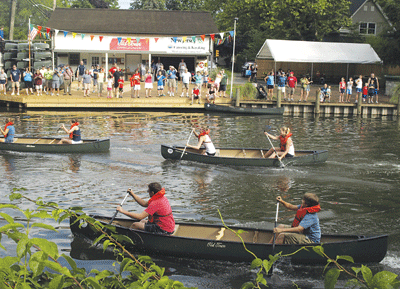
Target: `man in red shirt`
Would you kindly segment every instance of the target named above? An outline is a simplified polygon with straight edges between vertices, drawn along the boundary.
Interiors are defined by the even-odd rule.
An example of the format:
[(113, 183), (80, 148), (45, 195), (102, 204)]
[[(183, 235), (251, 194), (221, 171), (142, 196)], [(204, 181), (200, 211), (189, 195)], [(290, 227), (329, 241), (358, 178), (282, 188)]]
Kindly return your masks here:
[(112, 76), (117, 70), (117, 66), (115, 62), (113, 67), (109, 69), (109, 71), (111, 74)]
[(294, 101), (294, 96), (295, 88), (297, 85), (297, 79), (294, 75), (293, 72), (290, 72), (290, 74), (287, 80), (287, 81), (289, 88), (289, 99), (290, 101)]
[[(168, 200), (165, 196), (165, 190), (159, 183), (155, 182), (148, 185), (148, 191), (150, 198), (148, 201), (144, 200), (128, 189), (128, 192), (140, 206), (147, 208), (141, 213), (136, 213), (125, 211), (120, 205), (116, 209), (127, 216), (142, 221), (138, 222), (134, 222), (131, 227), (132, 228), (160, 234), (173, 234), (175, 229), (175, 223), (171, 207)], [(148, 221), (143, 219), (148, 218)]]

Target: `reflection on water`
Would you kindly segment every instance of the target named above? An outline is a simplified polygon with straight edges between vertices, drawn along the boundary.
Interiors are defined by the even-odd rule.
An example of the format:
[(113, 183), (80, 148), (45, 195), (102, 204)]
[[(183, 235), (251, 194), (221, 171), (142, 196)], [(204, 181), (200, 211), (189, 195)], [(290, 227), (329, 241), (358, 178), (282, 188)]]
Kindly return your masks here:
[[(4, 117), (14, 117), (18, 135), (35, 136), (65, 136), (56, 132), (60, 124), (67, 124), (72, 117), (80, 120), (83, 138), (111, 138), (111, 150), (106, 154), (70, 155), (0, 152), (0, 190), (4, 202), (8, 202), (6, 196), (13, 188), (25, 187), (30, 198), (41, 198), (59, 203), (61, 207), (82, 206), (85, 212), (111, 216), (125, 195), (127, 187), (146, 197), (146, 184), (155, 181), (160, 182), (165, 188), (176, 218), (180, 221), (210, 223), (220, 223), (218, 209), (227, 223), (260, 228), (271, 227), (275, 218), (276, 196), (280, 195), (289, 202), (298, 204), (305, 192), (314, 192), (320, 197), (322, 208), (320, 215), (321, 226), (324, 233), (391, 234), (388, 258), (382, 262), (384, 267), (396, 273), (400, 272), (400, 240), (393, 224), (400, 218), (400, 197), (398, 193), (400, 166), (399, 127), (397, 121), (363, 119), (317, 118), (266, 118), (259, 116), (241, 116), (217, 114), (158, 112), (45, 112), (3, 113)], [(291, 128), (296, 149), (329, 149), (329, 158), (326, 164), (306, 167), (264, 168), (215, 166), (183, 161), (168, 161), (163, 159), (160, 153), (160, 144), (184, 145), (188, 138), (192, 124), (210, 126), (212, 140), (220, 147), (262, 147), (267, 149), (270, 145), (263, 134), (266, 125), (271, 126), (271, 134), (277, 134), (280, 127), (284, 125)], [(231, 264), (216, 277), (212, 270), (201, 269), (206, 263), (196, 260), (199, 270), (189, 270), (185, 262), (171, 258), (164, 262), (190, 284), (204, 288), (221, 288), (220, 280), (234, 288), (248, 279), (248, 264)], [(290, 265), (284, 264), (278, 266), (285, 280), (313, 279), (321, 280), (321, 271), (304, 268), (300, 277)], [(72, 240), (68, 232), (62, 237), (54, 238), (62, 250), (68, 251)], [(280, 207), (279, 217), (281, 222), (289, 225), (294, 214)], [(143, 209), (131, 200), (124, 205), (127, 209), (137, 211)], [(31, 204), (20, 201), (21, 208), (31, 208)], [(90, 262), (81, 261), (82, 265), (93, 266)], [(193, 137), (191, 143), (197, 142)]]

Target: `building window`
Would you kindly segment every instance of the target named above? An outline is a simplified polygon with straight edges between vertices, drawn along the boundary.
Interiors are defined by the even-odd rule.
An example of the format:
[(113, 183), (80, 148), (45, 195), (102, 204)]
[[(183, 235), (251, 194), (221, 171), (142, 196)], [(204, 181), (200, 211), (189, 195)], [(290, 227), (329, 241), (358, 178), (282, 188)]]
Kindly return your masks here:
[(375, 7), (373, 6), (371, 6), (371, 12), (373, 12)]
[(95, 66), (100, 64), (100, 58), (96, 56), (97, 57), (92, 57), (92, 66)]
[(366, 4), (364, 7), (364, 11), (368, 11), (368, 6)]
[(359, 30), (360, 34), (373, 35), (375, 35), (376, 31), (376, 24), (374, 23), (360, 23), (359, 28)]
[(79, 65), (80, 63), (80, 54), (78, 53), (70, 53), (69, 58), (69, 64), (72, 65)]

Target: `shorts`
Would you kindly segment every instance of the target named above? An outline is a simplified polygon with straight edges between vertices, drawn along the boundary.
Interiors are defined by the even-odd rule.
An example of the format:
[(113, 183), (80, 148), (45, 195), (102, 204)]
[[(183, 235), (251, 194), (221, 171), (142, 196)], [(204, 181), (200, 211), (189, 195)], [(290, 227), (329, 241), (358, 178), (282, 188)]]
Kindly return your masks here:
[(112, 91), (112, 87), (107, 87), (107, 91)]
[(19, 88), (20, 87), (20, 83), (18, 82), (12, 82), (12, 88)]
[(285, 156), (285, 158), (293, 158), (294, 156), (294, 155), (287, 153)]
[(358, 93), (362, 92), (362, 88), (356, 88), (356, 92)]
[(184, 88), (188, 89), (189, 87), (189, 83), (182, 83), (182, 88)]
[(83, 75), (78, 75), (78, 82), (81, 82), (83, 79)]
[(295, 87), (289, 87), (289, 94), (292, 95), (293, 95), (295, 91)]
[(6, 82), (6, 80), (0, 80), (0, 84), (5, 84)]
[(163, 90), (164, 88), (164, 86), (163, 85), (159, 86), (161, 85), (157, 86), (157, 90)]
[(374, 95), (378, 95), (378, 90), (376, 89), (375, 88)]
[(285, 93), (285, 86), (279, 87), (278, 85), (278, 90), (283, 91), (281, 92)]
[(307, 85), (306, 90), (307, 91), (309, 92), (310, 90), (310, 85)]
[(342, 89), (341, 87), (340, 92), (342, 94), (346, 93), (345, 92), (345, 89)]
[(209, 99), (214, 99), (215, 97), (215, 95), (213, 94), (209, 94)]
[(347, 94), (350, 95), (352, 94), (352, 89), (347, 89)]
[(35, 85), (35, 89), (38, 90), (42, 90), (42, 85)]
[(267, 85), (268, 90), (269, 89), (273, 89), (274, 87), (274, 85)]
[(93, 78), (93, 86), (96, 86), (98, 82), (98, 80)]
[[(313, 244), (313, 243), (308, 237), (303, 234), (297, 233), (291, 233), (285, 232), (280, 234), (284, 234), (284, 244)], [(284, 225), (285, 228), (290, 228), (292, 227), (288, 225)]]
[(14, 136), (9, 136), (4, 139), (4, 143), (13, 143), (14, 141)]
[(226, 91), (226, 85), (222, 85), (222, 83), (219, 88), (219, 91)]
[(26, 88), (33, 88), (33, 84), (32, 81), (24, 81), (25, 87)]
[(141, 87), (140, 84), (139, 85), (135, 85), (134, 90), (140, 90)]
[(86, 90), (90, 89), (90, 83), (83, 83), (84, 90)]
[(78, 141), (71, 140), (72, 144), (80, 144), (84, 142), (82, 140)]
[(169, 232), (165, 231), (158, 226), (159, 225), (152, 223), (149, 222), (145, 223), (144, 229), (145, 231), (160, 234), (166, 234), (170, 235), (174, 233), (175, 232)]
[(60, 85), (60, 82), (58, 81), (52, 81), (52, 88), (55, 89), (59, 89)]
[(153, 83), (145, 83), (145, 89), (153, 89)]
[(116, 81), (115, 80), (114, 87), (116, 90), (119, 86), (119, 83)]
[(368, 95), (364, 94), (361, 96), (365, 99), (366, 99)]
[(199, 99), (199, 95), (197, 95), (193, 94), (193, 98), (195, 99)]
[(119, 87), (119, 92), (123, 92), (123, 87)]
[(175, 87), (176, 85), (176, 79), (168, 79), (167, 82), (168, 87)]
[(206, 152), (207, 155), (210, 156), (215, 156), (216, 154), (216, 152), (212, 153), (210, 153)]

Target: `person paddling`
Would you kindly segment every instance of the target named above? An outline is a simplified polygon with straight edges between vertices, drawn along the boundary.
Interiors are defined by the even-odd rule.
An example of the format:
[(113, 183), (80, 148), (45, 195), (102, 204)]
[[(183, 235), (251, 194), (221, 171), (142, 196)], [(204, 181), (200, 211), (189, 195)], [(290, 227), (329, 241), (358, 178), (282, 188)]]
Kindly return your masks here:
[(67, 133), (69, 134), (69, 138), (64, 138), (59, 141), (58, 144), (78, 144), (83, 142), (81, 138), (81, 132), (79, 126), (79, 121), (78, 123), (77, 119), (72, 119), (71, 122), (71, 126), (69, 130), (68, 131), (64, 125), (64, 123), (60, 128), (62, 129)]
[(8, 143), (12, 143), (14, 141), (15, 129), (14, 124), (11, 120), (10, 118), (6, 118), (5, 120), (6, 126), (5, 124), (4, 131), (0, 126), (0, 130), (1, 132), (4, 136), (4, 138), (0, 138), (0, 142)]
[[(274, 233), (277, 234), (275, 242), (277, 244), (299, 244), (320, 243), (321, 231), (319, 223), (319, 219), (317, 213), (321, 210), (318, 197), (312, 193), (306, 193), (303, 197), (301, 205), (294, 205), (285, 201), (279, 196), (275, 199), (285, 207), (290, 210), (297, 211), (295, 218), (291, 226), (281, 224), (274, 229)], [(273, 237), (270, 242), (271, 244), (273, 241)]]
[(206, 150), (204, 154), (206, 154), (210, 156), (214, 156), (216, 154), (216, 150), (214, 144), (213, 144), (209, 135), (210, 130), (205, 128), (201, 128), (199, 133), (200, 134), (196, 133), (195, 128), (193, 128), (193, 132), (198, 139), (198, 143), (196, 146), (188, 145), (186, 146), (197, 150), (200, 150), (200, 148), (204, 143), (204, 146)]
[(292, 139), (291, 137), (292, 135), (289, 128), (287, 127), (282, 127), (280, 130), (280, 135), (278, 136), (274, 136), (268, 133), (269, 132), (264, 132), (266, 136), (267, 136), (272, 139), (276, 140), (280, 140), (280, 147), (278, 148), (271, 148), (264, 156), (264, 158), (275, 158), (277, 157), (280, 161), (283, 158), (295, 157), (295, 151)]
[[(128, 192), (139, 205), (147, 208), (141, 213), (128, 212), (119, 205), (116, 210), (127, 216), (141, 221), (139, 222), (134, 222), (131, 227), (132, 228), (160, 234), (173, 234), (175, 229), (175, 222), (170, 204), (168, 200), (165, 196), (165, 190), (159, 183), (155, 182), (148, 185), (148, 191), (150, 198), (149, 200), (144, 200), (134, 193), (128, 188)], [(148, 221), (144, 219), (148, 217)]]

